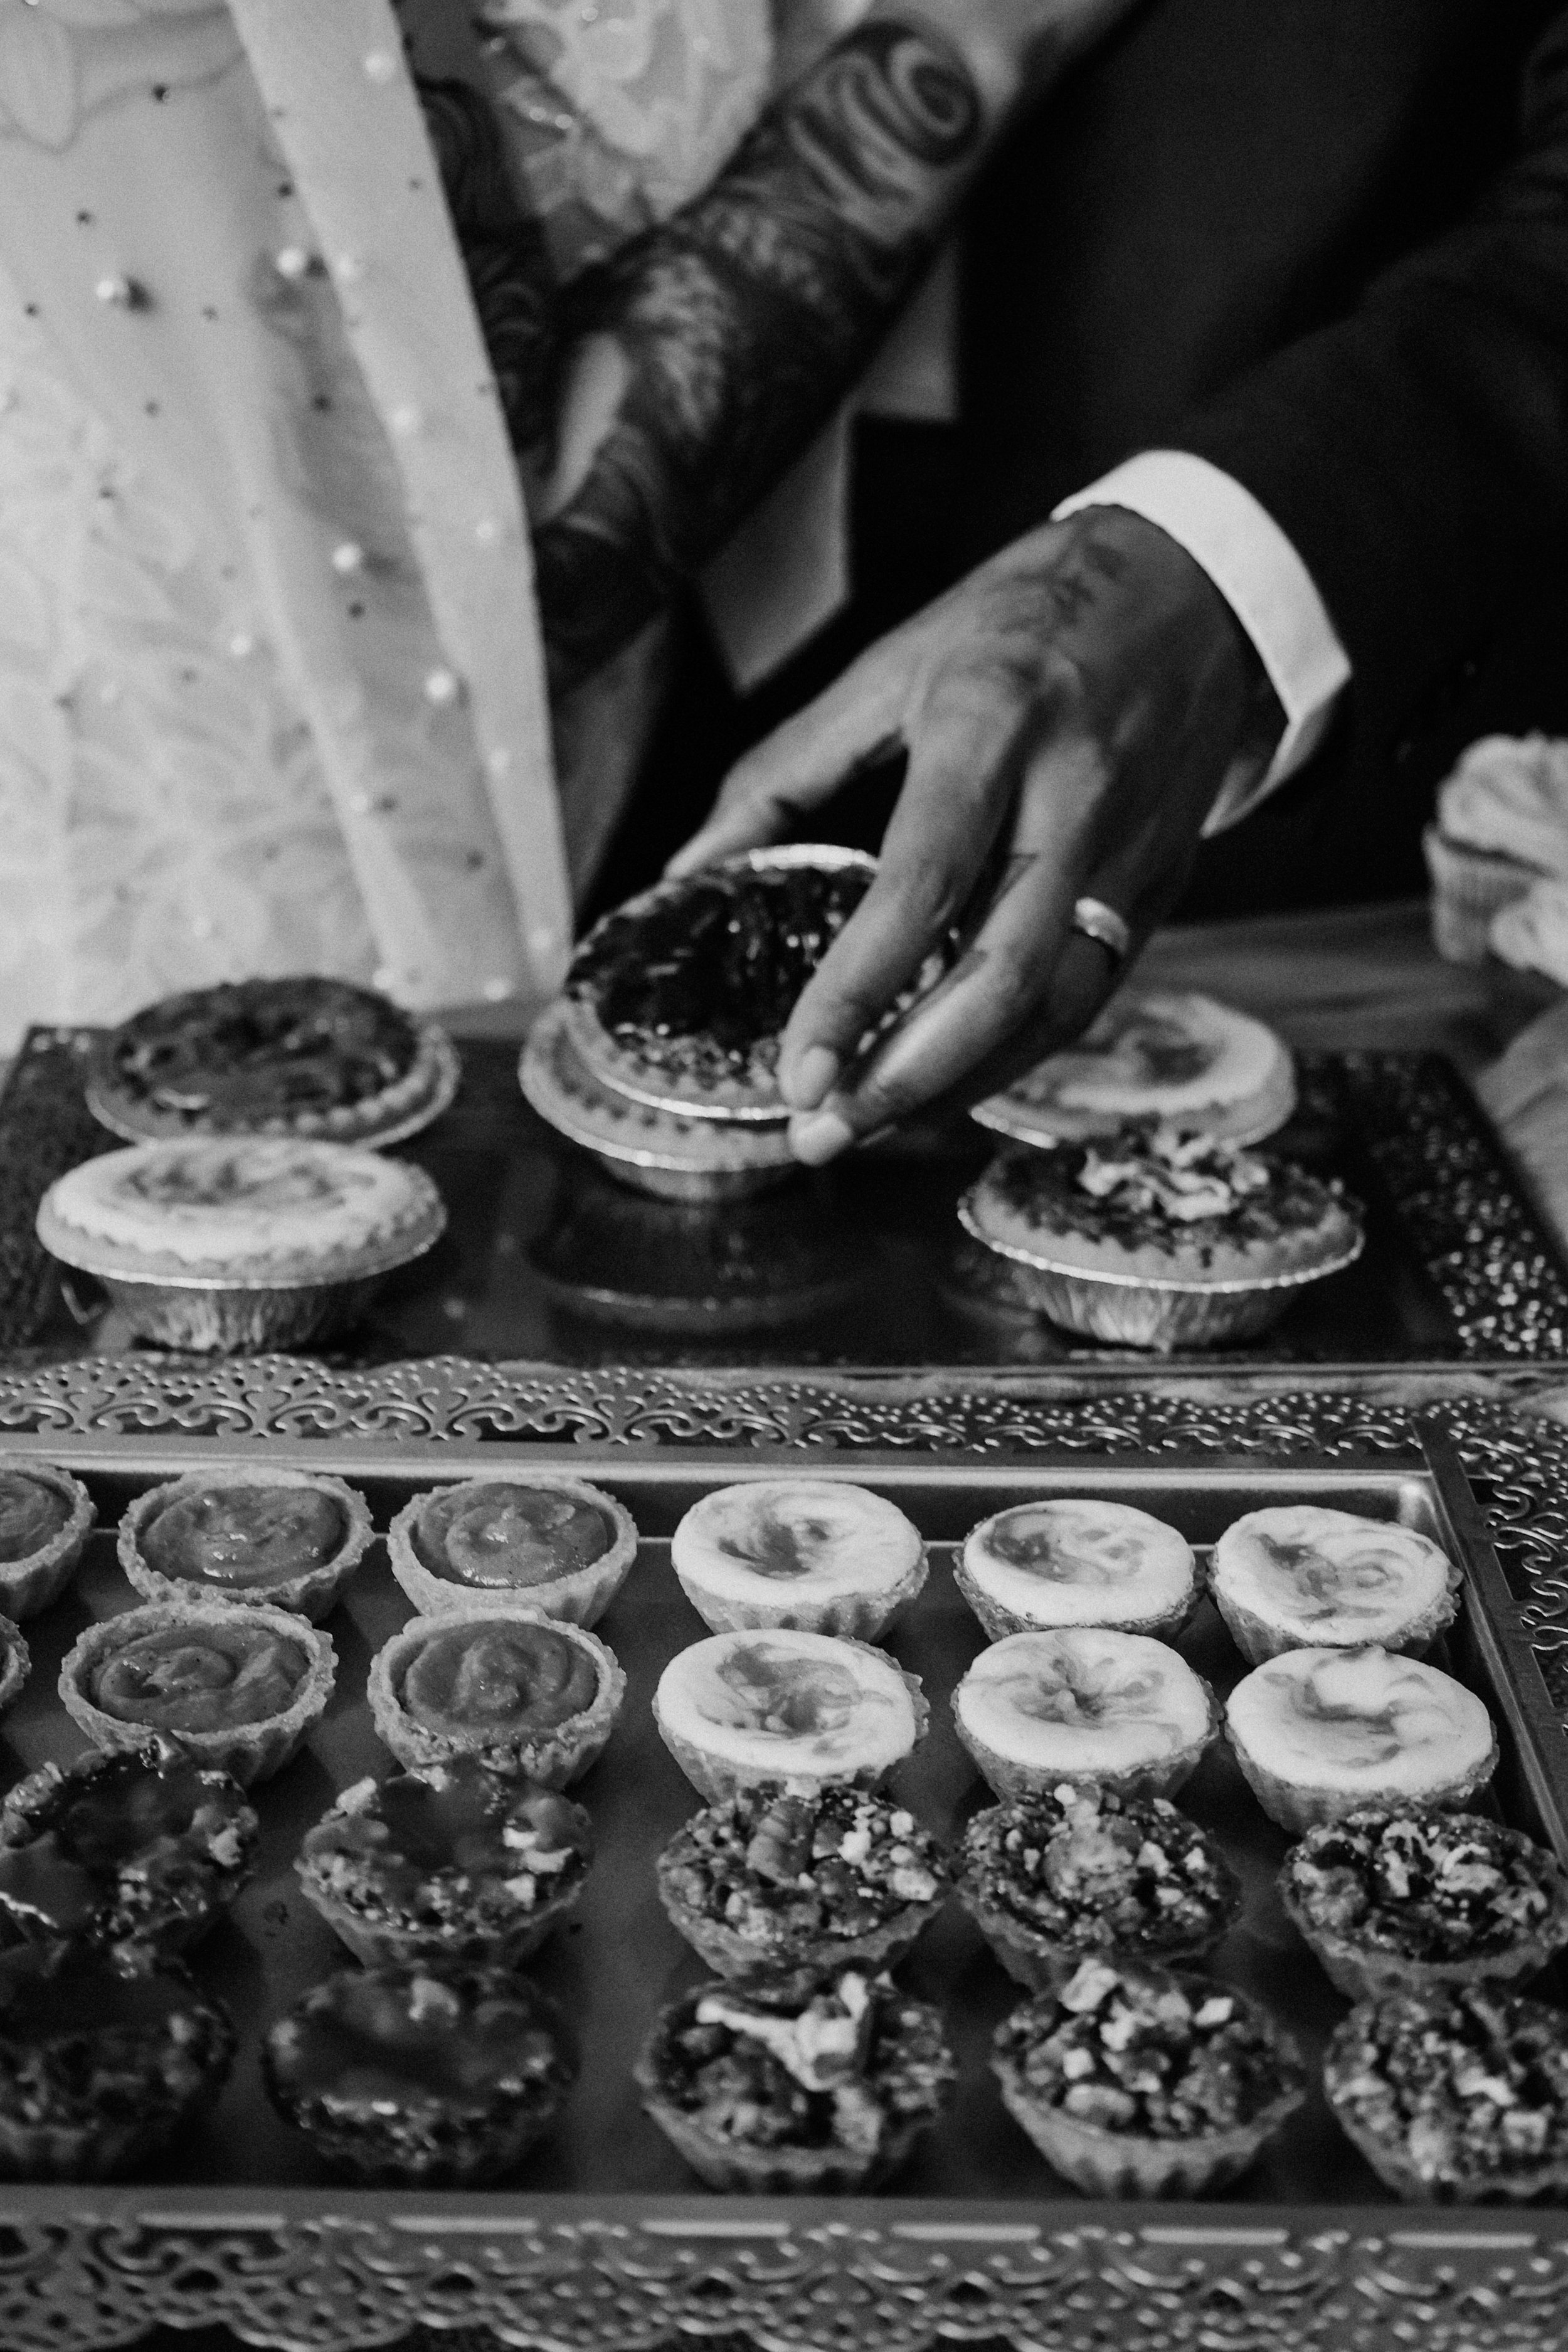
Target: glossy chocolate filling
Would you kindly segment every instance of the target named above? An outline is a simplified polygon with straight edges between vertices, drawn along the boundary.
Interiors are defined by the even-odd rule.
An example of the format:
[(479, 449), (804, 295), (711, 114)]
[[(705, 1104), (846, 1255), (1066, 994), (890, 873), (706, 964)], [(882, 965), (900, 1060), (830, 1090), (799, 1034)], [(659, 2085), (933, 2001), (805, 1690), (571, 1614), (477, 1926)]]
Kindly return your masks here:
[(388, 1981), (374, 1974), (347, 1971), (317, 1990), (272, 2042), (273, 2064), (283, 2085), (299, 2096), (323, 2096), (356, 2106), (431, 2100), (480, 2105), (499, 2091), (531, 2091), (559, 2069), (555, 2041), (525, 1980), (506, 1990), (443, 1982), (415, 1972)]
[(341, 1551), (347, 1533), (347, 1517), (340, 1498), (313, 1488), (243, 1486), (206, 1489), (174, 1498), (139, 1534), (139, 1550), (149, 1566), (170, 1579), (241, 1588), (277, 1584), (326, 1564)]
[(430, 1573), (480, 1588), (524, 1589), (566, 1575), (604, 1557), (615, 1537), (604, 1511), (587, 1499), (554, 1489), (495, 1483), (457, 1487), (432, 1499), (420, 1513), (412, 1537), (416, 1554)]
[(226, 1117), (242, 1123), (353, 1107), (405, 1076), (417, 1053), (417, 1032), (405, 1015), (384, 999), (344, 983), (310, 977), (221, 985), (165, 999), (124, 1024), (110, 1049), (114, 1080), (165, 1114), (219, 1122)]
[[(120, 1755), (91, 1761), (62, 1784), (53, 1802), (36, 1816), (37, 1832), (26, 1843), (0, 1847), (0, 1909), (37, 1928), (45, 1925), (67, 1935), (85, 1927), (112, 1900), (119, 1874), (129, 1866), (149, 1880), (184, 1856), (207, 1866), (211, 1832), (220, 1827), (224, 1811), (211, 1778), (183, 1758), (153, 1764), (135, 1755)], [(199, 1811), (210, 1816), (195, 1838), (191, 1835)], [(237, 1822), (243, 1817), (237, 1806), (231, 1816)]]
[(157, 2033), (182, 2011), (189, 2012), (200, 2006), (194, 1986), (177, 1976), (146, 1969), (123, 1972), (89, 1954), (60, 1954), (58, 1947), (23, 1947), (0, 1955), (0, 2043), (37, 2049), (123, 2030), (148, 2034)]
[(331, 1815), (309, 1832), (302, 1850), (307, 1858), (335, 1853), (352, 1853), (373, 1861), (376, 1881), (393, 1900), (411, 1898), (426, 1880), (438, 1873), (458, 1872), (475, 1879), (510, 1879), (530, 1870), (533, 1853), (592, 1857), (592, 1826), (584, 1810), (556, 1793), (500, 1780), (470, 1759), (458, 1759), (426, 1774), (398, 1774), (381, 1785), (372, 1801), (357, 1812)]
[(222, 1624), (208, 1621), (198, 1624), (167, 1627), (133, 1638), (99, 1661), (90, 1675), (89, 1695), (97, 1708), (119, 1720), (174, 1732), (206, 1732), (269, 1719), (288, 1711), (309, 1674), (310, 1661), (305, 1647), (268, 1627), (244, 1623)]
[(804, 866), (761, 873), (746, 870), (702, 874), (649, 907), (609, 916), (595, 929), (575, 957), (569, 984), (573, 992), (592, 1002), (605, 1030), (652, 1066), (717, 1079), (746, 1072), (761, 1047), (774, 1046), (801, 992), (869, 886), (869, 875), (854, 867), (833, 872)]
[(458, 1624), (430, 1637), (405, 1670), (400, 1698), (406, 1714), (424, 1727), (444, 1734), (480, 1732), (500, 1738), (541, 1734), (554, 1729), (589, 1709), (599, 1693), (599, 1668), (592, 1652), (550, 1625), (523, 1620), (509, 1623), (491, 1620)]
[(0, 1563), (14, 1563), (29, 1558), (50, 1543), (67, 1524), (72, 1514), (72, 1504), (68, 1496), (22, 1471), (0, 1471)]

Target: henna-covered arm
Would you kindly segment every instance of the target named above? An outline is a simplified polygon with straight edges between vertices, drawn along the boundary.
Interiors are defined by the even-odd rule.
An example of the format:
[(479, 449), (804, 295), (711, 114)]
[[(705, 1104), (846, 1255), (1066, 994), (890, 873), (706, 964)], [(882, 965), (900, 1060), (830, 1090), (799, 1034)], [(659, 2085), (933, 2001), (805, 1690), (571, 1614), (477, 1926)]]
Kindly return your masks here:
[(581, 284), (573, 305), (573, 343), (544, 523), (535, 535), (539, 585), (553, 684), (563, 689), (598, 667), (657, 614), (674, 586), (718, 550), (834, 413), (930, 261), (985, 152), (1023, 99), (1044, 89), (1068, 58), (1127, 10), (1132, 0), (917, 0), (914, 5), (880, 5), (770, 107), (712, 186)]

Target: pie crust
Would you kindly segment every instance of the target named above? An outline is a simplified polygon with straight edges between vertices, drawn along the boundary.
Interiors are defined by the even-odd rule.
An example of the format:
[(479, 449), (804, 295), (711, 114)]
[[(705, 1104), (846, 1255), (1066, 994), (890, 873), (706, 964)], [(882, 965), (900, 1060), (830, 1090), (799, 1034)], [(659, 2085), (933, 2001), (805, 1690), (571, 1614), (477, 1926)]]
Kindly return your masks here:
[[(509, 1466), (503, 1478), (474, 1477), (416, 1494), (391, 1521), (387, 1538), (390, 1563), (397, 1582), (422, 1616), (518, 1610), (589, 1627), (598, 1621), (630, 1571), (637, 1558), (638, 1532), (629, 1511), (617, 1498), (585, 1481), (553, 1473), (521, 1471)], [(558, 1573), (522, 1583), (470, 1581), (442, 1568), (450, 1559), (451, 1522), (463, 1511), (464, 1549), (475, 1549), (484, 1542), (482, 1523), (468, 1520), (488, 1500), (512, 1492), (552, 1495), (601, 1515), (606, 1543), (598, 1556), (579, 1563), (563, 1561)]]
[(64, 1523), (47, 1539), (24, 1557), (0, 1562), (0, 1605), (7, 1618), (19, 1622), (38, 1613), (62, 1594), (77, 1572), (88, 1536), (97, 1517), (96, 1507), (84, 1486), (69, 1473), (35, 1458), (0, 1455), (0, 1479), (7, 1475), (30, 1480), (57, 1495), (66, 1506)]
[[(362, 1494), (331, 1475), (272, 1467), (235, 1466), (217, 1473), (193, 1473), (152, 1488), (132, 1501), (121, 1522), (116, 1544), (121, 1565), (132, 1585), (150, 1601), (177, 1604), (192, 1597), (236, 1605), (263, 1602), (296, 1612), (316, 1623), (330, 1614), (356, 1570), (374, 1536), (370, 1508)], [(343, 1513), (343, 1533), (336, 1552), (317, 1566), (272, 1579), (227, 1584), (219, 1577), (198, 1579), (167, 1575), (147, 1560), (143, 1547), (152, 1529), (171, 1507), (208, 1492), (296, 1490), (329, 1496)]]
[(931, 1713), (918, 1680), (883, 1651), (861, 1643), (807, 1631), (776, 1627), (712, 1635), (678, 1654), (663, 1670), (652, 1708), (661, 1737), (693, 1785), (710, 1802), (721, 1801), (763, 1780), (806, 1788), (827, 1780), (878, 1786), (923, 1738)]
[(1218, 1706), (1209, 1685), (1163, 1642), (1114, 1630), (1074, 1627), (1014, 1633), (982, 1652), (956, 1687), (952, 1701), (956, 1733), (995, 1794), (1009, 1801), (1068, 1785), (1114, 1790), (1121, 1794), (1172, 1795), (1193, 1772), (1218, 1728)]
[[(551, 1790), (563, 1789), (585, 1774), (607, 1744), (625, 1696), (626, 1676), (613, 1653), (595, 1634), (569, 1622), (491, 1611), (414, 1618), (375, 1653), (366, 1686), (377, 1734), (395, 1757), (410, 1769), (422, 1769), (469, 1754), (505, 1777), (531, 1780)], [(490, 1663), (479, 1670), (491, 1675), (491, 1690), (521, 1693), (507, 1653), (521, 1654), (530, 1631), (552, 1637), (552, 1663), (574, 1651), (593, 1686), (582, 1705), (552, 1724), (532, 1730), (521, 1724), (509, 1732), (500, 1719), (488, 1730), (483, 1723), (434, 1727), (420, 1720), (405, 1702), (407, 1675), (438, 1642), (451, 1645), (460, 1632), (490, 1645)]]
[(1121, 990), (1075, 1045), (1050, 1055), (1004, 1092), (978, 1104), (972, 1114), (981, 1125), (1036, 1147), (1109, 1136), (1130, 1123), (1163, 1120), (1240, 1145), (1257, 1142), (1286, 1123), (1296, 1105), (1293, 1061), (1282, 1041), (1260, 1021), (1200, 993)]
[(858, 1485), (803, 1475), (743, 1482), (709, 1491), (684, 1514), (671, 1539), (671, 1564), (687, 1597), (711, 1630), (721, 1633), (777, 1625), (875, 1643), (924, 1586), (927, 1575), (926, 1548), (916, 1528), (895, 1504)]
[(1254, 1665), (1288, 1649), (1300, 1647), (1361, 1647), (1374, 1643), (1390, 1650), (1420, 1655), (1457, 1614), (1461, 1574), (1433, 1539), (1402, 1525), (1311, 1505), (1289, 1505), (1248, 1512), (1225, 1530), (1213, 1550), (1209, 1592), (1243, 1655)]
[(1096, 1498), (1051, 1498), (1012, 1507), (984, 1520), (970, 1532), (953, 1568), (958, 1588), (993, 1641), (1030, 1629), (1089, 1623), (1173, 1640), (1201, 1598), (1196, 1559), (1190, 1544), (1177, 1531), (1150, 1514), (1121, 1502)]

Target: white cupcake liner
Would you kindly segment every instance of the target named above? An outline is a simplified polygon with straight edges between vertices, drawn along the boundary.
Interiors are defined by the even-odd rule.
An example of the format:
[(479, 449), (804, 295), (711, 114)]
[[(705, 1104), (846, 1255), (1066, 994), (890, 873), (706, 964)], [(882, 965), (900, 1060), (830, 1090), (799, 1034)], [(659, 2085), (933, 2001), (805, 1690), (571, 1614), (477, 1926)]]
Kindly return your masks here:
[(1423, 829), (1422, 846), (1434, 890), (1431, 911), (1434, 942), (1446, 961), (1476, 965), (1486, 961), (1491, 916), (1521, 897), (1541, 877), (1539, 870), (1502, 854), (1482, 851), (1451, 841), (1435, 823)]
[(416, 1722), (403, 1707), (400, 1690), (409, 1664), (431, 1638), (449, 1633), (456, 1622), (517, 1624), (521, 1612), (492, 1610), (415, 1618), (383, 1645), (372, 1661), (366, 1688), (377, 1736), (395, 1757), (411, 1769), (421, 1769), (468, 1754), (506, 1777), (530, 1779), (551, 1790), (562, 1790), (586, 1773), (606, 1746), (625, 1696), (626, 1676), (613, 1653), (595, 1633), (569, 1622), (531, 1616), (522, 1621), (545, 1625), (585, 1649), (597, 1665), (598, 1687), (592, 1705), (563, 1724), (535, 1737), (488, 1740), (482, 1731), (438, 1732)]
[[(362, 1495), (332, 1475), (247, 1465), (216, 1473), (192, 1473), (148, 1489), (132, 1502), (121, 1520), (117, 1537), (117, 1558), (130, 1583), (151, 1601), (176, 1605), (192, 1599), (228, 1606), (265, 1604), (297, 1613), (314, 1624), (331, 1613), (374, 1537), (370, 1507)], [(174, 1500), (219, 1486), (289, 1487), (327, 1492), (345, 1509), (347, 1523), (343, 1542), (332, 1559), (311, 1569), (266, 1583), (232, 1587), (163, 1575), (142, 1556), (141, 1542), (149, 1522)]]
[(989, 1745), (963, 1722), (954, 1699), (952, 1713), (956, 1736), (995, 1795), (1005, 1801), (1049, 1791), (1064, 1784), (1113, 1791), (1122, 1796), (1172, 1796), (1188, 1780), (1218, 1733), (1222, 1717), (1215, 1694), (1205, 1676), (1197, 1675), (1208, 1706), (1208, 1721), (1204, 1733), (1173, 1752), (1140, 1760), (1115, 1772), (1100, 1766), (1039, 1765), (1008, 1756)]
[(1390, 1789), (1372, 1784), (1349, 1791), (1291, 1780), (1266, 1767), (1245, 1748), (1227, 1715), (1224, 1731), (1240, 1769), (1263, 1810), (1279, 1826), (1296, 1835), (1317, 1824), (1342, 1819), (1353, 1812), (1376, 1805), (1415, 1805), (1448, 1810), (1462, 1808), (1490, 1781), (1500, 1757), (1494, 1730), (1489, 1753), (1470, 1769), (1417, 1790)]
[[(639, 1536), (630, 1512), (617, 1498), (581, 1478), (507, 1467), (503, 1473), (481, 1474), (416, 1494), (390, 1521), (387, 1538), (389, 1561), (395, 1580), (421, 1616), (523, 1614), (591, 1628), (606, 1610), (636, 1562)], [(595, 1505), (604, 1513), (615, 1533), (609, 1549), (597, 1559), (527, 1589), (471, 1586), (433, 1572), (419, 1558), (413, 1540), (419, 1513), (426, 1503), (464, 1486), (498, 1485), (552, 1489)]]
[(18, 1623), (40, 1612), (64, 1592), (77, 1572), (89, 1534), (97, 1518), (97, 1508), (84, 1486), (72, 1475), (50, 1464), (24, 1456), (0, 1456), (0, 1467), (11, 1467), (65, 1497), (70, 1507), (67, 1521), (48, 1542), (22, 1559), (0, 1563), (0, 1608), (8, 1619)]
[(754, 1765), (742, 1764), (713, 1753), (668, 1721), (656, 1689), (651, 1709), (661, 1738), (698, 1792), (710, 1803), (723, 1802), (753, 1786), (779, 1782), (789, 1788), (802, 1789), (832, 1783), (870, 1788), (881, 1787), (927, 1735), (931, 1710), (920, 1677), (901, 1666), (889, 1654), (866, 1643), (855, 1643), (854, 1647), (871, 1649), (874, 1655), (896, 1672), (909, 1692), (913, 1706), (914, 1730), (908, 1748), (880, 1766), (858, 1769), (813, 1771), (796, 1769), (777, 1759)]

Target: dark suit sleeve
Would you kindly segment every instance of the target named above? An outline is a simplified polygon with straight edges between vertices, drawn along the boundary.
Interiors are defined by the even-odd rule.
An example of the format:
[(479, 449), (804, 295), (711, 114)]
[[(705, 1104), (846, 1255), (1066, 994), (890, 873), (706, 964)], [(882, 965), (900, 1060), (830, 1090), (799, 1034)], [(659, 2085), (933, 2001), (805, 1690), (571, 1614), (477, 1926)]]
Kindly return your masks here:
[(1396, 732), (1486, 641), (1510, 590), (1555, 536), (1568, 540), (1568, 8), (1557, 13), (1527, 68), (1515, 157), (1465, 223), (1376, 278), (1352, 315), (1289, 346), (1191, 415), (1171, 441), (1207, 458), (1247, 487), (1287, 532), (1314, 577), (1353, 665), (1351, 722), (1363, 747)]

